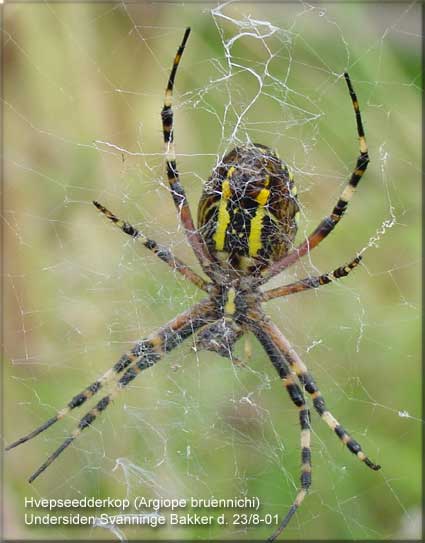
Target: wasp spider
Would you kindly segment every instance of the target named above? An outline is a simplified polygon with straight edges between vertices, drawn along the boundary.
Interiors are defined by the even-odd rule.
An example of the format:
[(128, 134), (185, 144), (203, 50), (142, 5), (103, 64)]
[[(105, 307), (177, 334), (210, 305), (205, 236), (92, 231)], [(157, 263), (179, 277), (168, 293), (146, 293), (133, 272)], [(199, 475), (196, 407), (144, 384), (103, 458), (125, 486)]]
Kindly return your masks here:
[(32, 482), (107, 408), (115, 396), (134, 380), (142, 371), (154, 365), (167, 353), (195, 334), (197, 346), (231, 359), (234, 344), (245, 332), (252, 332), (265, 350), (298, 412), (301, 435), (301, 470), (300, 487), (291, 507), (269, 540), (273, 541), (284, 529), (302, 502), (311, 484), (310, 414), (305, 401), (304, 390), (311, 396), (313, 405), (320, 417), (356, 457), (371, 469), (377, 470), (381, 467), (371, 461), (360, 446), (329, 411), (314, 379), (285, 336), (266, 315), (261, 306), (262, 302), (319, 287), (346, 276), (360, 263), (360, 256), (330, 273), (305, 278), (264, 292), (260, 287), (315, 248), (339, 223), (370, 161), (358, 102), (348, 74), (344, 75), (355, 113), (360, 150), (354, 170), (330, 215), (326, 217), (302, 243), (294, 248), (299, 210), (296, 187), (289, 169), (268, 146), (257, 144), (236, 147), (225, 156), (206, 182), (198, 207), (198, 228), (194, 223), (185, 192), (180, 182), (175, 158), (172, 101), (174, 80), (190, 31), (188, 27), (175, 57), (165, 92), (164, 105), (161, 112), (165, 153), (166, 171), (171, 193), (188, 241), (208, 279), (203, 278), (171, 253), (169, 248), (158, 244), (127, 222), (123, 221), (98, 202), (92, 202), (113, 224), (142, 244), (207, 295), (202, 301), (176, 317), (148, 337), (138, 342), (99, 378), (70, 400), (67, 405), (41, 426), (8, 446), (9, 450), (35, 437), (76, 408), (80, 407), (112, 382), (112, 390), (82, 417), (76, 428), (62, 444), (28, 479)]

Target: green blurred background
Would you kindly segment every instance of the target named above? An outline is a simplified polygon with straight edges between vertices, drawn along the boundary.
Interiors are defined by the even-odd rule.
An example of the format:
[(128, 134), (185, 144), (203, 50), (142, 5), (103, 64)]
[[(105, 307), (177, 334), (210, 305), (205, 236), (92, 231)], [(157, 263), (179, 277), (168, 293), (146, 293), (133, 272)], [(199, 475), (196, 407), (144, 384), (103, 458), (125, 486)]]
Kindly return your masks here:
[[(383, 467), (377, 474), (364, 468), (313, 414), (313, 489), (281, 539), (419, 539), (421, 462), (420, 295), (421, 109), (420, 6), (404, 4), (236, 4), (214, 10), (210, 4), (56, 4), (48, 3), (4, 5), (4, 38), (5, 275), (5, 443), (9, 443), (41, 423), (116, 361), (124, 350), (203, 296), (151, 255), (113, 229), (94, 209), (90, 200), (97, 199), (198, 268), (181, 231), (164, 179), (160, 118), (163, 90), (175, 51), (186, 25), (193, 29), (176, 83), (175, 118), (179, 169), (194, 213), (203, 183), (219, 157), (236, 142), (254, 141), (275, 146), (294, 171), (303, 208), (298, 241), (329, 212), (353, 167), (358, 151), (352, 107), (341, 74), (349, 70), (361, 105), (371, 156), (370, 168), (343, 222), (321, 247), (299, 265), (273, 281), (273, 285), (338, 267), (364, 248), (364, 265), (337, 285), (268, 303), (267, 309), (313, 372), (332, 411)], [(132, 384), (91, 428), (30, 487), (26, 479), (69, 433), (84, 412), (79, 412), (5, 457), (5, 536), (32, 539), (117, 539), (117, 533), (101, 528), (25, 527), (23, 497), (159, 497), (259, 496), (263, 513), (285, 514), (295, 495), (299, 477), (299, 433), (297, 415), (260, 346), (253, 340), (249, 370), (234, 369), (228, 361), (208, 353), (194, 353), (192, 339)], [(230, 526), (170, 529), (122, 528), (127, 539), (265, 539), (271, 528)], [(247, 359), (242, 341), (237, 354)]]

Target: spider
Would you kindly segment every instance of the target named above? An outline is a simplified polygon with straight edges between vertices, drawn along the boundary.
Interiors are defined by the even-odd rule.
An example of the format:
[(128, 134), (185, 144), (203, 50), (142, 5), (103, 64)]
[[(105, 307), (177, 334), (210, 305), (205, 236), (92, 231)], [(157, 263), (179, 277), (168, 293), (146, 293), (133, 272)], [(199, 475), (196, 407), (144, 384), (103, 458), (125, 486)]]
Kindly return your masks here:
[(306, 405), (304, 391), (311, 396), (313, 405), (320, 417), (356, 457), (372, 470), (379, 470), (380, 466), (372, 462), (359, 445), (329, 411), (314, 379), (285, 336), (264, 312), (260, 304), (269, 300), (320, 287), (348, 275), (361, 261), (360, 255), (332, 272), (317, 276), (312, 276), (266, 291), (259, 288), (312, 250), (331, 233), (342, 217), (368, 165), (369, 157), (358, 101), (348, 74), (344, 75), (355, 114), (360, 151), (355, 167), (333, 210), (300, 245), (294, 247), (299, 211), (296, 187), (291, 172), (275, 151), (265, 145), (253, 144), (236, 147), (224, 156), (205, 184), (198, 208), (198, 229), (195, 226), (184, 189), (180, 182), (175, 155), (172, 101), (175, 76), (190, 33), (188, 27), (174, 59), (165, 93), (164, 105), (161, 112), (167, 176), (171, 193), (188, 241), (208, 280), (203, 278), (173, 254), (168, 247), (160, 245), (95, 201), (94, 205), (118, 228), (142, 244), (207, 295), (204, 299), (176, 317), (146, 338), (138, 342), (116, 362), (114, 366), (70, 400), (66, 406), (38, 428), (8, 446), (9, 450), (35, 437), (108, 386), (111, 390), (83, 416), (74, 430), (60, 446), (28, 479), (31, 484), (108, 407), (115, 396), (132, 382), (143, 371), (153, 366), (167, 353), (195, 334), (197, 347), (217, 353), (234, 361), (233, 348), (236, 341), (248, 331), (254, 334), (266, 352), (298, 412), (301, 437), (301, 466), (300, 487), (290, 508), (268, 541), (274, 541), (287, 525), (304, 499), (311, 484), (310, 412)]

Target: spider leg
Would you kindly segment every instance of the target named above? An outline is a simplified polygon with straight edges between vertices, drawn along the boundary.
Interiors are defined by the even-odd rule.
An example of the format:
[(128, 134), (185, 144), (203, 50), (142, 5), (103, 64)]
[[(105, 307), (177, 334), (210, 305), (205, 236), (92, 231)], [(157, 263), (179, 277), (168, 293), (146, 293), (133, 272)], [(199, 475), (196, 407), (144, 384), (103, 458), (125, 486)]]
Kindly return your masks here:
[(181, 314), (145, 339), (137, 343), (133, 349), (121, 357), (118, 362), (99, 379), (71, 400), (66, 407), (44, 424), (29, 434), (9, 445), (5, 450), (9, 450), (31, 439), (65, 416), (69, 411), (83, 404), (117, 375), (124, 372), (120, 379), (115, 383), (111, 392), (103, 397), (96, 405), (81, 418), (76, 429), (71, 434), (60, 446), (36, 471), (28, 480), (31, 484), (81, 433), (84, 429), (90, 426), (95, 420), (108, 406), (118, 393), (137, 377), (140, 372), (156, 364), (162, 356), (176, 347), (200, 328), (215, 319), (215, 312), (209, 299), (207, 298)]
[(326, 285), (336, 280), (346, 276), (357, 266), (363, 257), (359, 255), (346, 265), (336, 268), (333, 272), (324, 274), (317, 276), (308, 277), (289, 284), (278, 287), (267, 291), (262, 294), (262, 301), (264, 302), (279, 297), (281, 297)]
[(369, 161), (369, 156), (358, 100), (352, 85), (349, 75), (345, 71), (344, 76), (347, 85), (355, 114), (360, 152), (355, 167), (347, 184), (340, 196), (330, 216), (325, 217), (307, 239), (296, 248), (281, 259), (277, 261), (264, 271), (264, 272), (259, 284), (263, 284), (276, 275), (294, 263), (315, 247), (326, 237), (330, 234), (343, 216), (360, 181), (367, 168)]
[(310, 413), (306, 406), (304, 396), (302, 390), (294, 381), (294, 375), (285, 358), (267, 333), (264, 332), (261, 327), (255, 323), (251, 323), (250, 329), (258, 339), (262, 345), (279, 375), (292, 401), (297, 407), (299, 411), (299, 420), (301, 432), (301, 466), (300, 487), (294, 500), (289, 510), (282, 520), (280, 524), (267, 541), (272, 542), (277, 538), (287, 525), (301, 504), (305, 497), (311, 484), (311, 444)]
[(201, 277), (182, 261), (173, 255), (169, 248), (165, 246), (157, 244), (157, 242), (148, 238), (141, 232), (129, 223), (118, 218), (110, 211), (101, 204), (93, 200), (93, 203), (97, 209), (103, 213), (112, 223), (125, 233), (133, 238), (141, 241), (145, 247), (151, 251), (170, 266), (173, 269), (177, 271), (203, 291), (208, 292), (208, 282)]
[[(260, 329), (262, 333), (256, 335), (261, 342), (263, 336), (267, 336), (280, 351), (292, 369), (298, 377), (301, 383), (312, 398), (314, 407), (321, 418), (346, 446), (359, 460), (363, 462), (370, 468), (376, 471), (382, 467), (371, 461), (363, 451), (361, 445), (353, 439), (326, 407), (325, 401), (312, 376), (304, 363), (277, 326), (272, 323), (269, 319), (264, 318), (256, 324)], [(251, 324), (251, 329), (255, 332)]]
[(179, 213), (180, 219), (185, 230), (187, 238), (194, 252), (204, 271), (210, 276), (212, 275), (212, 259), (206, 246), (198, 231), (195, 227), (186, 194), (182, 185), (181, 185), (176, 163), (176, 159), (174, 143), (174, 136), (172, 102), (174, 82), (177, 70), (188, 38), (190, 33), (190, 28), (187, 28), (182, 41), (175, 56), (165, 92), (164, 105), (161, 112), (163, 131), (167, 176), (171, 191), (174, 203)]
[(25, 442), (30, 440), (47, 429), (55, 423), (63, 418), (72, 410), (81, 406), (96, 394), (100, 389), (104, 388), (129, 366), (138, 359), (143, 348), (143, 342), (138, 342), (129, 352), (125, 353), (113, 367), (109, 369), (100, 377), (71, 399), (66, 406), (57, 412), (53, 417), (31, 432), (6, 447), (6, 451), (10, 450)]

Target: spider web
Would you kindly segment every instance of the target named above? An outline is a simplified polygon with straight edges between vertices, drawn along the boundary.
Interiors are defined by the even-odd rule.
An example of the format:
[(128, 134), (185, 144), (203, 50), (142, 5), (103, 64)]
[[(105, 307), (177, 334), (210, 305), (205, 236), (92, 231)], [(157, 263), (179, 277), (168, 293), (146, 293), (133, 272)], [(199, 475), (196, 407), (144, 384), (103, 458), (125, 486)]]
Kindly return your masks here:
[[(274, 147), (293, 170), (301, 205), (299, 243), (333, 207), (354, 165), (358, 152), (354, 115), (342, 74), (349, 70), (361, 105), (371, 156), (370, 167), (343, 221), (326, 241), (297, 265), (273, 280), (271, 286), (333, 270), (361, 252), (365, 262), (347, 278), (323, 289), (269, 302), (265, 309), (284, 332), (315, 377), (331, 411), (383, 468), (377, 473), (364, 469), (313, 413), (313, 488), (284, 534), (291, 539), (420, 539), (420, 443), (422, 428), (420, 404), (420, 160), (421, 12), (417, 4), (211, 4), (46, 4), (5, 5), (3, 22), (5, 194), (3, 211), (5, 272), (4, 419), (7, 444), (40, 424), (108, 368), (131, 346), (203, 296), (147, 251), (110, 226), (90, 204), (95, 198), (198, 269), (179, 224), (164, 176), (163, 148), (159, 112), (172, 59), (186, 25), (193, 29), (177, 78), (175, 97), (175, 133), (179, 171), (194, 212), (204, 181), (223, 155), (236, 145), (255, 141)], [(235, 524), (233, 513), (254, 512), (250, 509), (198, 510), (215, 518), (224, 510), (229, 524), (188, 527), (121, 526), (115, 520), (155, 516), (151, 508), (54, 509), (54, 515), (93, 514), (93, 526), (25, 526), (25, 514), (50, 512), (25, 507), (25, 498), (158, 498), (259, 497), (261, 515), (285, 515), (297, 491), (300, 466), (298, 415), (256, 340), (240, 341), (235, 353), (248, 367), (239, 368), (211, 353), (197, 351), (192, 337), (137, 380), (30, 488), (25, 480), (70, 433), (86, 410), (79, 411), (5, 457), (5, 534), (7, 538), (52, 539), (266, 539), (275, 525)], [(101, 521), (101, 512), (110, 514), (110, 522)]]

